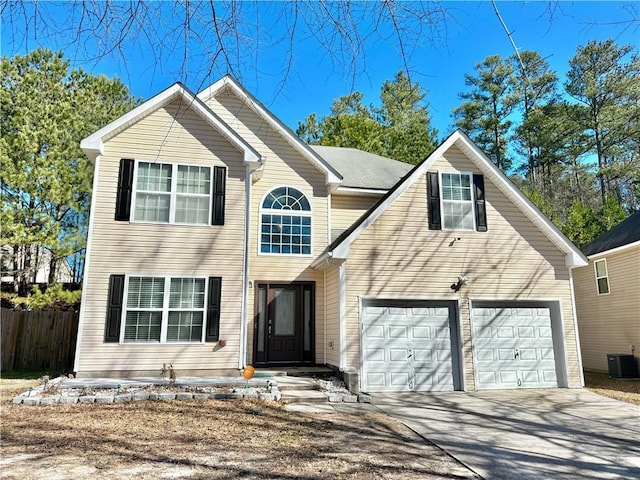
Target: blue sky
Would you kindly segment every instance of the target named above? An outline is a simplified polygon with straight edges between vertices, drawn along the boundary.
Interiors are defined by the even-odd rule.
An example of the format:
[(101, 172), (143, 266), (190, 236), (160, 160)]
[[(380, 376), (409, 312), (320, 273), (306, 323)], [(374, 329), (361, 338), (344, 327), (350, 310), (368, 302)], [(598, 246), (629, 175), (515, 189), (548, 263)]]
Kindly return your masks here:
[[(298, 29), (288, 77), (283, 84), (282, 69), (289, 58), (284, 52), (287, 43), (272, 41), (279, 36), (285, 38), (290, 25), (286, 18), (276, 18), (274, 5), (260, 4), (255, 7), (255, 16), (246, 20), (251, 32), (257, 31), (256, 24), (262, 28), (261, 38), (270, 38), (269, 42), (248, 42), (254, 52), (239, 52), (236, 72), (243, 84), (292, 129), (313, 111), (321, 116), (329, 112), (332, 100), (353, 90), (363, 91), (366, 103), (378, 103), (380, 85), (405, 66), (388, 30), (371, 37), (364, 44), (366, 63), (358, 63), (356, 76), (325, 54), (314, 39), (312, 31)], [(464, 73), (474, 73), (474, 65), (490, 54), (511, 55), (514, 50), (494, 11), (491, 2), (484, 1), (442, 2), (447, 14), (447, 23), (439, 23), (439, 38), (432, 42), (426, 36), (414, 45), (407, 58), (413, 81), (418, 81), (428, 93), (427, 97), (433, 122), (442, 137), (451, 130), (451, 110), (461, 103), (457, 94), (465, 90)], [(520, 50), (536, 50), (547, 60), (562, 79), (576, 48), (590, 40), (613, 38), (620, 44), (640, 44), (640, 4), (631, 2), (498, 2), (498, 8)], [(28, 32), (39, 33), (37, 42), (30, 36), (27, 41), (15, 42), (15, 28), (11, 32), (3, 16), (2, 55), (11, 56), (40, 45), (63, 50), (72, 63), (92, 72), (120, 77), (136, 96), (149, 98), (179, 79), (197, 91), (226, 72), (216, 69), (208, 77), (204, 74), (199, 47), (192, 45), (186, 69), (182, 69), (180, 49), (173, 52), (162, 50), (153, 54), (134, 41), (122, 43), (122, 54), (91, 61), (86, 60), (99, 39), (85, 38), (79, 47), (53, 28), (40, 32), (30, 24)], [(54, 7), (52, 3), (46, 8), (62, 18), (70, 3)], [(21, 19), (13, 19), (19, 30)], [(171, 21), (170, 12), (164, 21)], [(636, 23), (626, 23), (635, 17)]]

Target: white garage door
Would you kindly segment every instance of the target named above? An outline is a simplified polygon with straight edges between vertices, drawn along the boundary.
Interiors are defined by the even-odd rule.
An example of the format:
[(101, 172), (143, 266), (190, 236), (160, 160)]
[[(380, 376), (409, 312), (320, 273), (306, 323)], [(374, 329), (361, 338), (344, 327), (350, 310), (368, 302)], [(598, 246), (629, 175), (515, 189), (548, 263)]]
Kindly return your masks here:
[(362, 340), (363, 362), (362, 388), (365, 392), (436, 391), (450, 391), (457, 388), (458, 377), (457, 356), (452, 355), (452, 330), (454, 343), (456, 345), (455, 310), (454, 305), (450, 303), (400, 302), (371, 301), (363, 306), (362, 321)]
[(550, 307), (511, 304), (474, 304), (472, 311), (472, 325), (474, 362), (476, 373), (477, 389), (543, 388), (558, 386)]

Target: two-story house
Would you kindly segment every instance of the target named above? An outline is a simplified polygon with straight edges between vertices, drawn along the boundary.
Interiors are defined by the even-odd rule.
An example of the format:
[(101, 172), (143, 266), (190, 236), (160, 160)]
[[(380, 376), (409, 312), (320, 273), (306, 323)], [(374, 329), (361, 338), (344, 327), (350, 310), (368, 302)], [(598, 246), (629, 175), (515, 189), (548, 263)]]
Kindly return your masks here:
[(345, 372), (362, 391), (410, 391), (583, 386), (571, 284), (572, 268), (586, 264), (586, 258), (533, 206), (462, 132), (454, 132), (424, 161), (415, 167), (353, 149), (308, 146), (231, 77), (225, 77), (196, 95), (179, 82), (82, 141), (81, 147), (96, 165), (75, 370), (79, 376), (157, 375), (163, 364), (170, 364), (182, 375), (233, 374), (248, 364), (261, 367), (320, 364)]

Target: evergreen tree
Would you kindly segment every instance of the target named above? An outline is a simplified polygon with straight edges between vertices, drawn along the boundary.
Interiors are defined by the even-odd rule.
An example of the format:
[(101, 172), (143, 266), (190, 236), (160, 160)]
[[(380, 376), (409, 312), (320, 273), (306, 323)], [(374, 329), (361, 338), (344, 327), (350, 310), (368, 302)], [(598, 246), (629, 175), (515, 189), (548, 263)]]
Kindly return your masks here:
[(93, 168), (79, 147), (80, 140), (132, 108), (138, 103), (119, 80), (92, 76), (79, 69), (71, 69), (68, 61), (63, 59), (63, 54), (44, 49), (38, 49), (25, 55), (1, 59), (0, 118), (0, 149), (2, 201), (1, 219), (2, 223), (1, 244), (11, 248), (9, 269), (23, 294), (44, 260), (49, 264), (49, 283), (55, 282), (57, 266), (63, 261), (83, 252), (88, 220)]
[(515, 89), (516, 79), (512, 62), (504, 60), (500, 55), (491, 55), (475, 66), (476, 75), (465, 74), (465, 84), (472, 90), (458, 94), (460, 98), (466, 101), (453, 111), (456, 125), (466, 132), (473, 140), (493, 161), (500, 170), (507, 171), (511, 166), (511, 160), (508, 156), (507, 149), (507, 144), (512, 122), (509, 118), (513, 112), (518, 102), (518, 95)]
[(590, 136), (586, 147), (597, 157), (597, 173), (602, 205), (608, 193), (616, 196), (619, 201), (638, 206), (638, 199), (633, 196), (633, 184), (640, 176), (640, 58), (636, 48), (631, 45), (619, 46), (610, 39), (603, 42), (591, 41), (585, 46), (579, 47), (575, 55), (570, 61), (570, 67), (565, 85), (566, 91), (585, 112), (579, 117), (582, 129)]
[(436, 146), (436, 131), (432, 128), (429, 113), (424, 101), (426, 94), (418, 83), (412, 83), (404, 73), (399, 72), (392, 81), (386, 81), (381, 88), (381, 107), (365, 106), (362, 102), (364, 95), (359, 91), (334, 100), (330, 114), (318, 120), (314, 112), (300, 123), (296, 132), (301, 138), (311, 144), (356, 148), (400, 161), (415, 164), (424, 159)]

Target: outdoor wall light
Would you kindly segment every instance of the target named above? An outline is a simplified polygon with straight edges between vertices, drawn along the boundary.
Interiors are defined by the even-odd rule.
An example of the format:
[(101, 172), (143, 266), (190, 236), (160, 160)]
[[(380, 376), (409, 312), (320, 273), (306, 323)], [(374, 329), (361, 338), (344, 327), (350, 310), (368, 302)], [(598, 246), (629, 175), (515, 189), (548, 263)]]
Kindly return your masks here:
[(470, 282), (470, 278), (469, 278), (465, 276), (458, 276), (457, 282), (452, 284), (450, 287), (454, 292), (458, 292), (462, 287)]

